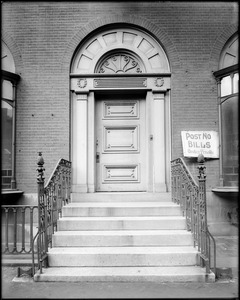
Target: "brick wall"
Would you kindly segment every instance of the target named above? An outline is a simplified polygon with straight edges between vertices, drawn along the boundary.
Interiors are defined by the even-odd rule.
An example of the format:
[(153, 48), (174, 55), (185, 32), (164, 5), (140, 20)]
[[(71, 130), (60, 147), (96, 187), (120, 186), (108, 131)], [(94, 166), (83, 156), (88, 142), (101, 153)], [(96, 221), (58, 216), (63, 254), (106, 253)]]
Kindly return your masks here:
[[(17, 184), (18, 188), (30, 193), (36, 193), (36, 170), (37, 152), (42, 150), (45, 161), (46, 174), (46, 180), (60, 157), (70, 159), (70, 118), (69, 73), (71, 58), (78, 45), (84, 37), (92, 31), (102, 26), (111, 24), (115, 22), (133, 24), (150, 32), (161, 42), (169, 58), (172, 73), (171, 90), (172, 136), (172, 159), (182, 156), (182, 146), (180, 136), (182, 130), (218, 130), (217, 86), (212, 72), (217, 70), (220, 51), (230, 36), (237, 31), (238, 21), (237, 2), (179, 2), (175, 1), (117, 2), (84, 1), (76, 2), (42, 2), (2, 1), (2, 22), (3, 38), (13, 54), (16, 65), (16, 71), (21, 77), (18, 89), (17, 112), (17, 133), (16, 154)], [(207, 161), (208, 188), (217, 184), (219, 175), (218, 160)]]

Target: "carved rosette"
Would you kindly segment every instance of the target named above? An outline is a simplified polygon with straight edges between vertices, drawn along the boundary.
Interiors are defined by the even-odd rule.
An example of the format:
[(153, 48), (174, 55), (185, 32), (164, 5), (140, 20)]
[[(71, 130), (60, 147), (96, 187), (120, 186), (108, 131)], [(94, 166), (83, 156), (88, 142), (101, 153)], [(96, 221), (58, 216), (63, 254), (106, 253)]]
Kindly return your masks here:
[(104, 73), (108, 74), (111, 73), (115, 74), (128, 73), (142, 73), (142, 70), (138, 61), (133, 57), (129, 55), (125, 54), (117, 54), (109, 57), (102, 62), (98, 69), (98, 73)]
[(143, 82), (143, 86), (147, 87), (147, 79), (144, 79)]
[(155, 79), (155, 85), (158, 87), (160, 87), (164, 85), (164, 79), (161, 77), (159, 77)]
[(78, 79), (77, 84), (80, 88), (85, 88), (87, 85), (87, 80), (84, 78), (80, 78), (82, 79)]

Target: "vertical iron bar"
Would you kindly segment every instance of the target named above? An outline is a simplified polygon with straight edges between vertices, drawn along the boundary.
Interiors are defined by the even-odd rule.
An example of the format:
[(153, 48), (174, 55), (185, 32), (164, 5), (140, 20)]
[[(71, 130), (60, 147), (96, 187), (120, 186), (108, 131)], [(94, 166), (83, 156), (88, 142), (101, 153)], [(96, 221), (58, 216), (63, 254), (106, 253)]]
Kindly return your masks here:
[(43, 198), (44, 204), (44, 217), (45, 215), (44, 220), (44, 255), (43, 253), (44, 257), (44, 266), (46, 269), (47, 265), (47, 262), (45, 258), (45, 256), (48, 251), (48, 219), (47, 202), (47, 198), (44, 194)]
[(5, 232), (5, 251), (3, 252), (9, 252), (8, 237), (8, 213), (9, 209), (7, 208), (5, 208), (6, 223)]
[(13, 252), (17, 252), (17, 208), (14, 207), (13, 209), (13, 213), (14, 229), (14, 240), (13, 251), (11, 252), (15, 253)]
[(60, 198), (60, 215), (62, 218), (62, 214), (63, 198), (63, 185), (62, 187), (63, 179), (63, 170), (61, 166), (60, 165), (59, 176), (59, 182)]
[(25, 250), (25, 209), (26, 208), (22, 207), (22, 248), (21, 252), (24, 252)]
[[(55, 233), (54, 232), (54, 227), (55, 223), (54, 216), (54, 207), (53, 192), (51, 187), (49, 187), (48, 190), (48, 196), (50, 199), (50, 204), (51, 208), (50, 215), (51, 220), (50, 229), (51, 234)], [(51, 243), (51, 248), (52, 246), (52, 241)]]
[(33, 207), (30, 207), (30, 252), (32, 251), (34, 254), (34, 248), (32, 248), (33, 240)]
[(207, 235), (207, 213), (206, 192), (206, 179), (205, 170), (206, 168), (204, 164), (204, 157), (201, 153), (198, 157), (198, 162), (199, 176), (198, 174), (199, 182), (199, 191), (201, 220), (201, 244), (200, 249), (205, 261), (206, 269), (207, 273), (211, 272), (210, 271), (209, 264), (209, 259)]

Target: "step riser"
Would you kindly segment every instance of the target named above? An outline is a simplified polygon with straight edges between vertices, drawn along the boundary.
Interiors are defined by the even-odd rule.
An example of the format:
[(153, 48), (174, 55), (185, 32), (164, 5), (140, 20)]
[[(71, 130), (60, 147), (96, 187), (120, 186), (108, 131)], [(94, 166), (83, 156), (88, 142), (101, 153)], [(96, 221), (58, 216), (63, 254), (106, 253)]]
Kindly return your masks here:
[(197, 264), (197, 255), (194, 253), (172, 253), (150, 254), (86, 254), (60, 254), (61, 253), (56, 254), (50, 253), (48, 257), (49, 266), (61, 267), (81, 267), (79, 266), (85, 267), (92, 266), (96, 267), (107, 266), (116, 266), (155, 266), (189, 266)]
[(152, 275), (126, 276), (117, 276), (111, 275), (107, 276), (102, 275), (98, 276), (68, 276), (63, 274), (62, 276), (50, 276), (43, 274), (38, 274), (34, 276), (34, 280), (38, 282), (156, 282), (160, 283), (169, 282), (206, 282), (210, 283), (215, 281), (214, 275), (209, 279), (211, 280), (207, 280), (205, 275), (175, 275), (173, 274), (169, 276), (164, 274), (160, 275), (155, 275), (157, 276)]
[(181, 214), (180, 209), (179, 207), (153, 207), (155, 208), (149, 207), (138, 207), (140, 208), (132, 207), (92, 207), (88, 208), (84, 207), (73, 207), (65, 206), (64, 208), (63, 206), (62, 216), (65, 217), (80, 217), (80, 216), (84, 217), (88, 217), (92, 216), (96, 217), (100, 216), (104, 217), (119, 216), (178, 216)]
[(94, 246), (103, 247), (110, 246), (108, 247), (115, 246), (177, 246), (188, 246), (192, 245), (192, 237), (189, 235), (176, 235), (168, 236), (170, 235), (160, 236), (153, 236), (149, 235), (133, 236), (135, 235), (125, 236), (78, 236), (74, 235), (66, 236), (62, 236), (53, 235), (53, 247), (66, 247), (70, 245), (73, 247), (81, 247)]
[(38, 273), (34, 275), (34, 281), (63, 282), (101, 282), (138, 282), (150, 281), (155, 282), (215, 282), (215, 275), (211, 272), (210, 274), (206, 275), (204, 268), (193, 266), (183, 267), (178, 267), (100, 267), (66, 267), (60, 268), (56, 267), (45, 269), (44, 267), (42, 275)]
[(196, 266), (199, 262), (197, 249), (193, 247), (192, 235), (186, 231), (186, 221), (183, 217), (179, 206), (172, 203), (170, 193), (155, 194), (145, 193), (108, 193), (76, 194), (72, 193), (72, 203), (63, 207), (62, 216), (58, 221), (58, 230), (53, 236), (53, 247), (49, 249), (48, 258), (49, 269), (43, 268), (43, 274), (38, 273), (34, 275), (34, 281), (51, 282), (141, 282), (147, 281), (158, 282), (215, 282), (215, 277), (212, 273), (208, 277), (202, 268)]
[(154, 220), (147, 220), (149, 221), (141, 220), (136, 221), (134, 220), (128, 220), (106, 221), (100, 221), (102, 220), (94, 221), (68, 220), (60, 219), (58, 222), (58, 230), (66, 231), (67, 230), (71, 231), (80, 230), (124, 230), (122, 229), (129, 230), (134, 230), (157, 229), (178, 229), (183, 230), (181, 229), (186, 229), (186, 223), (185, 219), (181, 220), (175, 220), (171, 221), (161, 220), (158, 221)]
[(153, 193), (155, 194), (147, 193), (131, 193), (133, 194), (125, 193), (127, 194), (121, 193), (107, 193), (103, 194), (99, 193), (90, 193), (84, 194), (72, 193), (71, 197), (71, 201), (74, 202), (80, 202), (78, 203), (85, 202), (136, 202), (141, 201), (145, 202), (149, 201), (164, 202), (172, 202), (171, 195), (170, 193)]

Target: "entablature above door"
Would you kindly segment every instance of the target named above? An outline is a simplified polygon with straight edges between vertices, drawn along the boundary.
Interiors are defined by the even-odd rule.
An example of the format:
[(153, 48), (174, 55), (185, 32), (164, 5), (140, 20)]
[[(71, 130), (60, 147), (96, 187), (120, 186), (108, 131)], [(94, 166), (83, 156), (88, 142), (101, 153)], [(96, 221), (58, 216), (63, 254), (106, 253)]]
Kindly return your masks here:
[(140, 74), (136, 76), (136, 74), (132, 74), (127, 76), (117, 75), (116, 74), (112, 76), (108, 74), (94, 74), (90, 76), (84, 76), (76, 74), (70, 74), (71, 80), (71, 91), (77, 93), (88, 93), (89, 91), (104, 90), (122, 90), (120, 89), (129, 90), (135, 89), (138, 90), (151, 90), (157, 92), (165, 92), (170, 89), (170, 80), (171, 74)]

